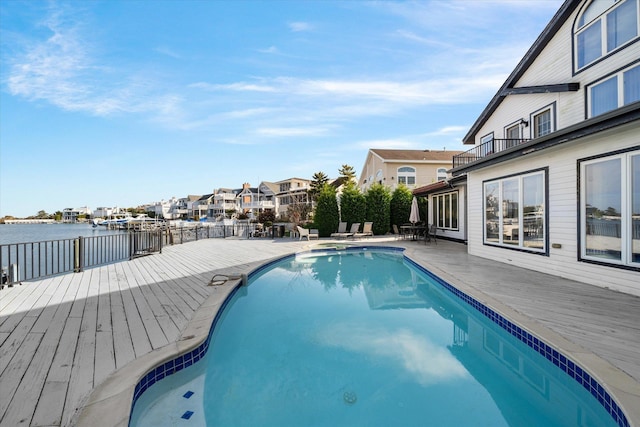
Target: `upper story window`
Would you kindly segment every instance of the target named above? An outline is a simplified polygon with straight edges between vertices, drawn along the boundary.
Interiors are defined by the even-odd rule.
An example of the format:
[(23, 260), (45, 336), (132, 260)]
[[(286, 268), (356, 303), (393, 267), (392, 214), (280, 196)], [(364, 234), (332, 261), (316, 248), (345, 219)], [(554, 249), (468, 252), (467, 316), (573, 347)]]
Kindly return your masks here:
[(593, 0), (579, 17), (574, 28), (574, 42), (577, 48), (575, 54), (576, 68), (580, 69), (621, 47), (628, 42), (637, 38), (639, 33), (638, 26), (640, 21), (638, 11), (639, 0)]
[(383, 178), (383, 173), (381, 169), (379, 169), (376, 174), (376, 179), (378, 183), (382, 184)]
[(438, 168), (437, 171), (437, 179), (438, 181), (445, 180), (447, 177), (447, 169), (445, 168)]
[(407, 185), (416, 185), (416, 168), (406, 166), (398, 168), (397, 174), (398, 178), (398, 182)]
[(555, 104), (551, 104), (535, 112), (531, 115), (531, 138), (538, 138), (546, 135), (554, 131), (555, 131)]
[(599, 115), (623, 106), (640, 100), (640, 65), (636, 65), (606, 77), (605, 79), (588, 86), (587, 93), (587, 106), (588, 116), (591, 117)]

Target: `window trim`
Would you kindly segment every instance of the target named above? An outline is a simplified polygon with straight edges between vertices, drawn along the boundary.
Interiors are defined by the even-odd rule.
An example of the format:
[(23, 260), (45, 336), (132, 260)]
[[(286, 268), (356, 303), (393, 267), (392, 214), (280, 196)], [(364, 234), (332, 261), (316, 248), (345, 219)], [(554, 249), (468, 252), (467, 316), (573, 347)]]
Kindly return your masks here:
[[(592, 1), (587, 1), (582, 6), (580, 11), (576, 16), (572, 28), (572, 60), (573, 76), (580, 73), (631, 45), (640, 41), (640, 17), (636, 23), (637, 27), (637, 33), (635, 37), (615, 48), (607, 52), (606, 19), (607, 15), (614, 9), (622, 5), (622, 0), (617, 4), (613, 4), (594, 19), (588, 23), (579, 28), (578, 27), (579, 22), (584, 13), (592, 3)], [(597, 21), (601, 21), (601, 54), (603, 50), (606, 52), (599, 57), (586, 64), (581, 67), (578, 66), (578, 45), (577, 40), (578, 34), (590, 27)], [(636, 2), (636, 10), (640, 12), (640, 0), (631, 0)]]
[[(640, 272), (640, 265), (637, 263), (632, 263), (628, 259), (631, 254), (627, 253), (627, 261), (605, 260), (601, 258), (590, 258), (582, 254), (586, 251), (583, 233), (586, 223), (585, 209), (583, 207), (583, 202), (585, 198), (584, 190), (583, 169), (583, 165), (592, 164), (609, 159), (626, 157), (626, 161), (620, 162), (625, 164), (625, 168), (629, 167), (631, 153), (636, 152), (640, 153), (639, 146), (636, 146), (628, 148), (596, 155), (576, 160), (577, 196), (577, 211), (576, 215), (577, 229), (577, 261), (585, 263), (625, 270), (636, 271)], [(627, 242), (621, 241), (621, 247), (628, 252), (631, 250), (632, 241)], [(623, 200), (623, 208), (628, 222), (628, 208), (627, 203)], [(625, 189), (628, 198), (630, 190), (627, 186)], [(629, 177), (629, 171), (627, 170), (627, 181)]]
[[(549, 256), (550, 252), (549, 235), (549, 167), (543, 167), (489, 179), (482, 181), (482, 213), (483, 245), (497, 248), (504, 249), (544, 256)], [(544, 226), (543, 248), (539, 250), (537, 249), (532, 249), (522, 246), (509, 245), (502, 243), (488, 242), (486, 234), (486, 200), (485, 187), (487, 183), (500, 182), (517, 177), (521, 179), (525, 177), (534, 175), (540, 173), (543, 175), (544, 203), (545, 208), (543, 216)], [(523, 216), (522, 209), (520, 209), (519, 218)]]
[(630, 104), (625, 104), (624, 95), (624, 73), (636, 67), (640, 66), (640, 59), (638, 59), (617, 69), (585, 85), (585, 119), (596, 117), (602, 114), (606, 114), (606, 112), (595, 115), (591, 115), (591, 89), (596, 86), (616, 76), (618, 77), (618, 105), (615, 109), (620, 108)]
[[(556, 103), (555, 101), (529, 114), (529, 120), (530, 138), (533, 139), (540, 138), (544, 136), (548, 135), (556, 131), (557, 127), (556, 107)], [(535, 127), (536, 129), (535, 121), (535, 117), (547, 111), (550, 111), (550, 132), (544, 135), (538, 136), (535, 135)]]

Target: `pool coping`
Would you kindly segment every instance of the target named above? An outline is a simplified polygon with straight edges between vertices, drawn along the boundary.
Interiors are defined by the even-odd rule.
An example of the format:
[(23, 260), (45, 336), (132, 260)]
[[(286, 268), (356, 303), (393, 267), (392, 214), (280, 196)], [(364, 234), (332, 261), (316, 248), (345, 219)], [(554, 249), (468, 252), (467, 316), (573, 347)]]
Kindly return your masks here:
[[(177, 341), (153, 351), (136, 359), (109, 375), (104, 382), (93, 389), (72, 421), (72, 425), (102, 427), (128, 427), (136, 388), (142, 379), (156, 367), (160, 366), (196, 349), (207, 341), (212, 326), (216, 317), (234, 291), (242, 285), (247, 276), (254, 275), (276, 262), (303, 253), (330, 251), (338, 249), (325, 246), (309, 245), (303, 250), (269, 259), (257, 266), (242, 272), (243, 278), (234, 278), (213, 287), (212, 293), (196, 311)], [(608, 392), (625, 414), (630, 427), (640, 427), (634, 420), (640, 420), (640, 412), (637, 392), (638, 383), (628, 375), (593, 353), (570, 341), (554, 331), (468, 284), (441, 270), (433, 272), (414, 256), (415, 249), (396, 246), (386, 242), (350, 246), (347, 250), (361, 249), (367, 247), (384, 248), (402, 251), (405, 257), (418, 266), (467, 295), (524, 330), (538, 338), (578, 364)]]

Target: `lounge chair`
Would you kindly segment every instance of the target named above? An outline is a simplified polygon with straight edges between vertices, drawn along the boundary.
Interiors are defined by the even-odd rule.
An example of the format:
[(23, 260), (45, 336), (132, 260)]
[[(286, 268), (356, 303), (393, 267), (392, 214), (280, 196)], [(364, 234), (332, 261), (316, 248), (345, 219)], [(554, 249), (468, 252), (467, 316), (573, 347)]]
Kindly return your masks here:
[(356, 238), (369, 237), (373, 236), (372, 227), (373, 222), (365, 222), (363, 226), (363, 228), (362, 232), (358, 233), (358, 232), (354, 233), (353, 237)]
[(340, 238), (343, 234), (347, 232), (347, 223), (345, 222), (340, 222), (338, 228), (337, 232), (331, 234), (330, 237), (335, 237)]
[(355, 234), (359, 232), (360, 224), (361, 223), (353, 223), (351, 226), (350, 231), (345, 233), (343, 233), (339, 236), (342, 238), (345, 238), (354, 237)]
[(299, 236), (299, 240), (300, 240), (304, 237), (306, 237), (308, 241), (312, 238), (316, 238), (317, 239), (319, 238), (319, 234), (318, 230), (314, 229), (306, 229), (302, 227), (298, 226), (296, 226), (298, 231)]

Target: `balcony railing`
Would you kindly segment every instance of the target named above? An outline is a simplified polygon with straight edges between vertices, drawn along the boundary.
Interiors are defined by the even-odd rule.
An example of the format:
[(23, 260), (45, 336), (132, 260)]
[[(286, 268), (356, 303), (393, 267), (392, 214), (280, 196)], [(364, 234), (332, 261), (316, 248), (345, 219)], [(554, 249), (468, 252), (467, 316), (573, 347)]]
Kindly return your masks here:
[(453, 166), (454, 168), (470, 164), (482, 159), (529, 141), (529, 139), (493, 139), (493, 140), (474, 147), (474, 148), (453, 157)]

